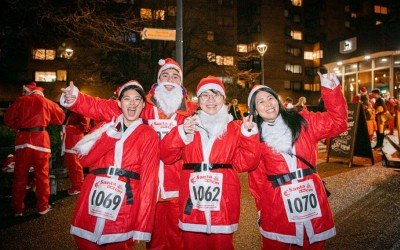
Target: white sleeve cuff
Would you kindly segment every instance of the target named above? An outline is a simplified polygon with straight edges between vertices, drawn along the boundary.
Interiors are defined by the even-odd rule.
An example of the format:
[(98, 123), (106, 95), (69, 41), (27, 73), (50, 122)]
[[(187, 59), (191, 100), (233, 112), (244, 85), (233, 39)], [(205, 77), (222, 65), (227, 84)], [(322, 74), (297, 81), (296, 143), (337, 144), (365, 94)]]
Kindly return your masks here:
[(186, 134), (183, 128), (183, 125), (179, 125), (178, 127), (178, 131), (181, 138), (185, 144), (186, 145), (187, 145), (193, 141), (194, 137), (194, 135), (192, 134)]
[(72, 92), (73, 90), (73, 95), (77, 96), (76, 97), (75, 101), (72, 103), (66, 103), (65, 101), (65, 97), (64, 93), (61, 95), (60, 100), (60, 105), (66, 108), (68, 108), (74, 105), (78, 97), (79, 91), (79, 90), (75, 85), (73, 89)]
[(258, 133), (258, 129), (256, 124), (253, 121), (254, 126), (251, 130), (247, 130), (244, 126), (244, 124), (241, 125), (241, 132), (244, 136), (249, 137)]

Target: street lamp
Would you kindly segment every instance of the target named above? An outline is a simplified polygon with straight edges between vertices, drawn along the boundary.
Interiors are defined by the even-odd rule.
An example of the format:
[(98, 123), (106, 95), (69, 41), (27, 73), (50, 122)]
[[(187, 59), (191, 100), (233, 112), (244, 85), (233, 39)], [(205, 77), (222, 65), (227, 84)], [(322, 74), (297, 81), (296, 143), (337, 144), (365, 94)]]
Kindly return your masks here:
[(65, 52), (64, 55), (67, 60), (67, 73), (66, 78), (67, 86), (69, 85), (70, 63), (70, 59), (72, 56), (74, 52), (73, 49), (69, 48), (66, 48), (64, 52)]
[(267, 46), (265, 43), (261, 43), (257, 45), (257, 50), (259, 53), (261, 57), (261, 72), (262, 70), (261, 84), (264, 85), (264, 55), (266, 52), (268, 48), (268, 44)]

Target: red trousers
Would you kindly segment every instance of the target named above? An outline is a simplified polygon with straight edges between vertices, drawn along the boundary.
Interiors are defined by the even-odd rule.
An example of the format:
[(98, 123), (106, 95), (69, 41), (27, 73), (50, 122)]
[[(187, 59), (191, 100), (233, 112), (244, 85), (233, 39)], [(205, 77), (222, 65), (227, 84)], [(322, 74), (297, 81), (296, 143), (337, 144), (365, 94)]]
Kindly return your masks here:
[(303, 242), (303, 246), (301, 246), (294, 244), (290, 244), (281, 242), (274, 240), (268, 239), (264, 237), (262, 237), (263, 243), (262, 249), (265, 250), (287, 250), (291, 249), (306, 250), (319, 250), (323, 249), (325, 245), (325, 241), (321, 241), (310, 244), (306, 232), (305, 233), (305, 237)]
[(127, 240), (125, 241), (112, 243), (101, 245), (99, 245), (94, 242), (81, 238), (77, 236), (74, 236), (75, 241), (77, 246), (79, 250), (132, 250), (135, 243), (135, 241), (131, 240)]
[(26, 188), (28, 181), (29, 168), (33, 166), (35, 172), (36, 184), (36, 189), (35, 194), (37, 199), (37, 203), (36, 207), (39, 212), (45, 211), (48, 207), (50, 193), (49, 178), (49, 167), (50, 153), (40, 151), (29, 148), (25, 148), (16, 150), (15, 157), (15, 164), (12, 188), (12, 207), (15, 213), (23, 213), (25, 206), (24, 202), (26, 195)]
[(209, 250), (234, 250), (233, 243), (233, 234), (213, 234), (197, 233), (184, 231), (183, 233), (184, 249)]
[(83, 172), (83, 168), (79, 161), (77, 156), (76, 155), (76, 154), (66, 152), (64, 155), (64, 163), (68, 170), (68, 176), (71, 183), (71, 189), (75, 190), (80, 191), (83, 181), (84, 177)]
[(156, 207), (155, 220), (152, 235), (151, 242), (147, 244), (147, 249), (179, 250), (183, 249), (182, 233), (178, 226), (179, 216), (179, 207), (178, 198), (174, 198), (169, 200), (163, 201), (157, 201)]

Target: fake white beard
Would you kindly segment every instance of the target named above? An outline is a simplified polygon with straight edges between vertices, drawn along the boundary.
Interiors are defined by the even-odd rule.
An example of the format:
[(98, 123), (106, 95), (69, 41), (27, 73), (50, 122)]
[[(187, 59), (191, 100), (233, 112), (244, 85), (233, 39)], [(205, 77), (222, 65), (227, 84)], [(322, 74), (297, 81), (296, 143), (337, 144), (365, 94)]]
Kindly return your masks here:
[(262, 130), (262, 138), (265, 143), (277, 152), (284, 153), (291, 152), (292, 148), (292, 133), (290, 129), (284, 121), (281, 115), (278, 115), (274, 123), (270, 123), (264, 121), (261, 126)]
[[(155, 89), (155, 91), (154, 96), (157, 101), (158, 107), (168, 116), (170, 116), (176, 112), (182, 103), (183, 99), (183, 95), (182, 88), (181, 86), (175, 83), (172, 83), (165, 82), (161, 83), (157, 83), (159, 84)], [(165, 85), (172, 85), (176, 87), (170, 91), (167, 90), (164, 86)]]
[(210, 115), (201, 110), (198, 111), (199, 122), (201, 126), (208, 130), (210, 134), (210, 136), (219, 137), (220, 137), (226, 132), (228, 123), (233, 120), (233, 118), (228, 112), (228, 107), (225, 105), (223, 105), (220, 110), (216, 114), (212, 115)]

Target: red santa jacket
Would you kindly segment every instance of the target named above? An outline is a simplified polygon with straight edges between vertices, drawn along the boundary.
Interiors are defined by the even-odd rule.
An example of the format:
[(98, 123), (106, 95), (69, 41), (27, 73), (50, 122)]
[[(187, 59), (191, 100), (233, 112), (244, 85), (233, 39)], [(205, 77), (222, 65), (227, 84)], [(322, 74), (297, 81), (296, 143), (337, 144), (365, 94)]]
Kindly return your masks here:
[[(45, 129), (50, 124), (61, 125), (65, 116), (63, 111), (57, 104), (46, 98), (42, 94), (35, 92), (31, 93), (31, 94), (19, 97), (7, 110), (4, 119), (5, 124), (11, 128), (19, 130), (16, 136), (15, 149), (29, 148), (44, 152), (51, 152), (50, 147), (50, 140), (49, 135)], [(31, 132), (31, 130), (36, 129), (39, 131)]]
[[(188, 141), (183, 131), (183, 125), (175, 127), (161, 142), (160, 146), (161, 158), (166, 164), (170, 164), (180, 159), (183, 159), (183, 168), (180, 172), (179, 207), (180, 211), (179, 226), (183, 231), (188, 231), (206, 233), (220, 233), (227, 234), (232, 233), (237, 230), (240, 211), (240, 182), (237, 173), (250, 170), (255, 168), (260, 160), (258, 150), (258, 134), (252, 134), (242, 135), (245, 133), (241, 127), (242, 121), (233, 121), (228, 123), (226, 132), (223, 136), (216, 138), (212, 137), (208, 140), (203, 132), (196, 132), (191, 140)], [(218, 211), (203, 211), (199, 209), (190, 209), (190, 203), (193, 202), (190, 198), (190, 182), (195, 181), (192, 173), (198, 170), (186, 170), (186, 164), (196, 164), (204, 162), (214, 164), (223, 164), (225, 167), (231, 165), (231, 168), (217, 168), (210, 171), (213, 173), (221, 173), (222, 177), (222, 190), (218, 187), (214, 193), (209, 193), (216, 188), (200, 193), (201, 196), (206, 195), (210, 198), (221, 193), (220, 200), (220, 207)]]
[[(108, 133), (101, 130), (108, 124), (103, 126), (84, 137), (84, 139), (77, 144), (77, 148), (82, 147), (82, 142), (92, 137), (100, 137), (93, 144), (88, 154), (80, 158), (82, 164), (89, 167), (90, 172), (84, 180), (76, 206), (72, 222), (71, 233), (78, 236), (99, 244), (103, 244), (122, 241), (132, 238), (136, 240), (150, 241), (153, 227), (158, 184), (157, 180), (157, 176), (159, 161), (159, 140), (157, 135), (153, 129), (147, 125), (143, 124), (141, 119), (138, 119), (123, 132), (121, 138), (110, 137)], [(121, 199), (121, 207), (115, 221), (99, 217), (89, 214), (89, 202), (94, 200), (96, 203), (98, 197), (92, 200), (91, 191), (99, 182), (101, 178), (116, 178), (128, 185), (127, 190), (127, 194)], [(111, 166), (140, 175), (139, 179), (135, 179), (124, 176), (109, 176), (107, 173), (95, 172)], [(108, 205), (104, 202), (105, 206), (114, 205), (115, 199), (113, 198), (111, 204), (111, 198)], [(127, 202), (129, 197), (134, 199), (132, 203)], [(128, 190), (132, 190), (132, 195), (128, 196)], [(118, 119), (122, 122), (122, 114)]]
[[(284, 206), (289, 204), (285, 201), (281, 190), (291, 184), (296, 183), (292, 181), (280, 186), (273, 187), (272, 182), (268, 180), (266, 176), (286, 174), (290, 172), (294, 172), (298, 168), (305, 170), (310, 168), (296, 157), (291, 157), (287, 154), (279, 153), (275, 151), (265, 144), (260, 143), (261, 161), (257, 169), (249, 173), (249, 184), (251, 193), (255, 197), (256, 205), (260, 213), (261, 222), (260, 227), (261, 234), (266, 238), (292, 244), (303, 245), (304, 229), (305, 227), (310, 243), (325, 240), (332, 237), (336, 234), (332, 213), (330, 207), (322, 181), (318, 174), (311, 174), (303, 177), (298, 183), (307, 183), (311, 180), (315, 187), (317, 199), (321, 213), (319, 217), (299, 222), (290, 222)], [(319, 113), (315, 113), (307, 111), (301, 113), (307, 123), (307, 128), (302, 128), (300, 135), (293, 148), (295, 154), (302, 157), (315, 166), (317, 161), (317, 144), (319, 140), (329, 137), (333, 137), (347, 130), (347, 105), (339, 86), (332, 90), (322, 87), (322, 97), (325, 102), (327, 112)], [(296, 204), (298, 209), (301, 204)]]
[[(98, 121), (109, 121), (114, 117), (120, 116), (121, 112), (116, 100), (107, 99), (109, 100), (89, 96), (79, 92), (79, 95), (76, 87), (74, 90), (77, 97), (76, 102), (69, 107), (70, 110), (84, 115)], [(160, 182), (160, 194), (163, 199), (178, 197), (179, 193), (179, 175), (178, 173), (182, 166), (182, 161), (177, 161), (172, 164), (168, 164), (164, 166), (161, 164), (159, 176)], [(152, 89), (146, 97), (146, 104), (141, 114), (141, 117), (145, 123), (152, 119), (165, 119), (166, 115), (162, 113), (162, 111), (155, 106), (154, 93), (154, 89), (155, 85), (153, 85)], [(196, 104), (187, 100), (186, 94), (184, 94), (184, 101), (173, 118), (178, 125), (183, 123), (185, 118), (187, 118), (195, 112), (197, 108)]]
[(75, 153), (75, 152), (71, 150), (76, 144), (79, 140), (81, 140), (85, 133), (89, 131), (90, 124), (89, 126), (89, 119), (84, 117), (83, 115), (78, 114), (74, 112), (70, 112), (65, 119), (64, 124), (62, 130), (62, 156), (64, 152), (71, 153)]

